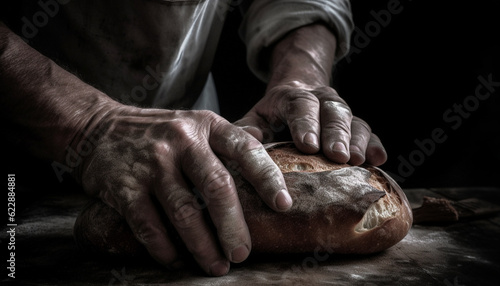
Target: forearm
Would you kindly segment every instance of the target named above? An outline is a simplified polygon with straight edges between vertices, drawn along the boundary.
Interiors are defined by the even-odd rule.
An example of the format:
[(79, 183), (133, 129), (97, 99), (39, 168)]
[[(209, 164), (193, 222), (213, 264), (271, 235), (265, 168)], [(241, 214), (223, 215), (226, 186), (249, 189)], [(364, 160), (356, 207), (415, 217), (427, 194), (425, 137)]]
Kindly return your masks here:
[(94, 88), (84, 83), (76, 77), (33, 49), (12, 32), (0, 21), (0, 101), (3, 129), (8, 138), (21, 145), (28, 151), (38, 157), (63, 162), (67, 147), (81, 135), (83, 130), (92, 129), (92, 125), (105, 115), (109, 106), (118, 104), (105, 95)]
[(333, 33), (322, 24), (313, 24), (296, 29), (287, 34), (283, 39), (276, 43), (272, 50), (270, 61), (270, 67), (271, 77), (268, 85), (268, 89), (280, 84), (293, 82), (312, 86), (329, 85), (331, 80), (332, 70), (334, 64), (336, 48), (336, 39)]

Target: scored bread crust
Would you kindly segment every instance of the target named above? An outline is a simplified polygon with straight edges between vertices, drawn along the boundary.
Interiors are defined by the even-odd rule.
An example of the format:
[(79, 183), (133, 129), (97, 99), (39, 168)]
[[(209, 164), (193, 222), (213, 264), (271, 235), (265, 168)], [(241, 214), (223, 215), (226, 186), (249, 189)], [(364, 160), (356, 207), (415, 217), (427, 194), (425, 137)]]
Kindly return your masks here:
[[(410, 205), (403, 191), (393, 179), (380, 169), (372, 166), (353, 167), (347, 164), (333, 163), (321, 154), (307, 155), (298, 151), (292, 143), (283, 142), (265, 145), (267, 152), (281, 170), (284, 175), (288, 190), (294, 202), (292, 207), (288, 212), (278, 213), (271, 210), (264, 205), (249, 185), (241, 178), (235, 178), (240, 199), (252, 239), (252, 251), (286, 253), (297, 252), (326, 251), (336, 253), (353, 253), (362, 254), (378, 252), (388, 248), (404, 238), (412, 226), (412, 214)], [(360, 196), (351, 193), (359, 192), (358, 187), (363, 186), (362, 182), (357, 182), (358, 178), (353, 176), (346, 178), (352, 182), (347, 191), (347, 198), (340, 199), (328, 196), (340, 191), (328, 185), (328, 173), (346, 168), (353, 168), (355, 172), (369, 171), (368, 184), (376, 190)], [(295, 183), (292, 178), (306, 173), (319, 177), (319, 184), (306, 175), (302, 175), (300, 183)], [(332, 176), (339, 175), (332, 172)]]
[[(239, 174), (233, 174), (239, 197), (252, 241), (252, 252), (269, 253), (301, 253), (308, 252), (351, 253), (362, 254), (378, 252), (390, 247), (404, 238), (412, 226), (412, 212), (406, 196), (396, 182), (380, 169), (372, 166), (359, 167), (333, 163), (320, 154), (308, 155), (299, 152), (291, 142), (265, 144), (267, 152), (281, 170), (293, 201), (291, 209), (285, 212), (275, 212), (265, 205), (252, 186)], [(95, 200), (88, 204), (77, 218), (74, 228), (74, 235), (77, 245), (86, 251), (133, 257), (146, 254), (145, 248), (136, 240), (125, 220), (116, 211), (99, 200)], [(167, 225), (170, 233), (175, 230)]]

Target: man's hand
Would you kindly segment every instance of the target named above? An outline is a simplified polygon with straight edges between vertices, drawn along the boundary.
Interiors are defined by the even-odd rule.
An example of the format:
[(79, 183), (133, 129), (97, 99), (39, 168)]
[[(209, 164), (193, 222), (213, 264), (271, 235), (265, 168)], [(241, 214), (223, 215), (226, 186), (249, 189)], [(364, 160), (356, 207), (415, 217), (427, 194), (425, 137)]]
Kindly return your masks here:
[[(224, 163), (243, 175), (255, 188), (267, 205), (276, 211), (284, 211), (291, 207), (292, 202), (285, 185), (281, 172), (268, 155), (261, 143), (246, 132), (213, 113), (206, 111), (182, 111), (150, 110), (127, 107), (101, 123), (100, 140), (92, 155), (85, 159), (82, 175), (83, 188), (92, 195), (98, 196), (124, 216), (139, 242), (145, 246), (153, 258), (168, 267), (178, 260), (176, 250), (161, 218), (164, 213), (198, 263), (206, 273), (216, 276), (225, 275), (229, 269), (229, 262), (240, 262), (246, 259), (251, 249), (251, 241), (230, 171), (225, 167)], [(203, 214), (207, 209), (211, 222), (207, 221)], [(200, 195), (204, 203), (198, 203)], [(217, 231), (212, 232), (211, 223)]]
[(229, 270), (229, 262), (240, 262), (246, 259), (251, 249), (251, 241), (230, 171), (223, 163), (241, 174), (252, 184), (265, 202), (275, 211), (286, 211), (292, 203), (280, 171), (266, 152), (261, 143), (246, 132), (213, 113), (206, 111), (180, 111), (145, 109), (121, 105), (65, 70), (32, 48), (0, 22), (0, 108), (7, 137), (24, 146), (26, 151), (41, 158), (65, 163), (71, 150), (79, 150), (86, 154), (74, 165), (74, 175), (82, 184), (85, 191), (100, 198), (124, 216), (138, 240), (145, 246), (151, 255), (162, 264), (172, 266), (178, 259), (172, 239), (174, 234), (168, 233), (163, 223), (165, 215), (203, 270), (214, 276), (223, 275)]
[(321, 150), (330, 159), (339, 163), (344, 163), (348, 162), (353, 165), (359, 165), (365, 162), (374, 165), (381, 165), (386, 161), (387, 155), (379, 138), (371, 132), (369, 125), (358, 117), (353, 116), (349, 107), (345, 102), (330, 85), (331, 76), (334, 59), (336, 43), (335, 36), (324, 26), (320, 23), (300, 28), (290, 33), (281, 40), (272, 50), (270, 71), (271, 77), (265, 95), (243, 118), (234, 123), (243, 128), (262, 142), (272, 140), (274, 127), (284, 124), (288, 125), (294, 142), (298, 149), (306, 153), (315, 153)]

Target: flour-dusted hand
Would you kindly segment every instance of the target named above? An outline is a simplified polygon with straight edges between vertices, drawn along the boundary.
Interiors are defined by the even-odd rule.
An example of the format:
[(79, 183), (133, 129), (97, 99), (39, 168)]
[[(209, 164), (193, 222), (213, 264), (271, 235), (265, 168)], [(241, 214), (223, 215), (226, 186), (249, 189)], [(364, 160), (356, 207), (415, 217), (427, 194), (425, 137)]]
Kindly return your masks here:
[(32, 48), (0, 21), (0, 110), (6, 120), (7, 134), (33, 155), (53, 162), (57, 176), (70, 171), (88, 194), (97, 196), (123, 216), (138, 239), (155, 259), (165, 265), (173, 265), (178, 258), (172, 239), (175, 235), (167, 230), (171, 224), (203, 270), (212, 275), (224, 275), (229, 269), (229, 262), (240, 262), (246, 259), (251, 249), (251, 241), (231, 174), (237, 172), (250, 182), (266, 204), (275, 211), (285, 211), (291, 207), (292, 202), (279, 169), (268, 155), (261, 143), (245, 131), (212, 112), (206, 111), (181, 111), (139, 108), (118, 103), (102, 92), (87, 84)]
[[(92, 155), (85, 159), (81, 178), (84, 189), (92, 195), (98, 196), (124, 216), (136, 237), (156, 260), (168, 266), (178, 259), (177, 252), (161, 219), (163, 212), (203, 270), (214, 276), (224, 275), (229, 269), (229, 262), (240, 262), (246, 259), (251, 249), (251, 241), (230, 171), (222, 162), (227, 163), (254, 185), (263, 200), (275, 211), (286, 211), (292, 203), (287, 191), (281, 172), (268, 155), (260, 142), (238, 127), (209, 111), (173, 111), (125, 107), (100, 123), (100, 139)], [(205, 210), (209, 213), (211, 222), (206, 221)], [(216, 232), (211, 231), (210, 222), (215, 226)], [(200, 204), (198, 191), (204, 202)]]
[(273, 47), (271, 59), (271, 77), (264, 97), (240, 120), (234, 123), (241, 126), (258, 139), (265, 142), (272, 138), (274, 126), (285, 124), (289, 127), (293, 140), (298, 149), (306, 153), (315, 153), (321, 150), (329, 159), (339, 163), (349, 162), (354, 165), (359, 165), (365, 162), (374, 165), (381, 165), (386, 161), (387, 155), (379, 138), (371, 132), (370, 126), (360, 118), (353, 116), (351, 110), (347, 104), (330, 85), (336, 42), (335, 36), (325, 27), (320, 24), (314, 24), (297, 29), (289, 34)]

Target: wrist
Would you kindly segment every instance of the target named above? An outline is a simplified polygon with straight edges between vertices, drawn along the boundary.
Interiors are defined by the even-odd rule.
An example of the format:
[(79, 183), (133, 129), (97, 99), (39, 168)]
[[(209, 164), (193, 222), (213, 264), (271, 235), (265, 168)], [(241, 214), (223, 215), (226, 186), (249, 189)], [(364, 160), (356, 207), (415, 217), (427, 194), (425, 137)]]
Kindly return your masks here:
[(330, 84), (336, 46), (336, 39), (333, 33), (322, 24), (312, 24), (292, 31), (276, 44), (272, 49), (270, 64), (271, 77), (268, 85), (268, 89), (273, 88), (274, 86), (288, 83), (303, 84), (313, 86), (329, 85)]

